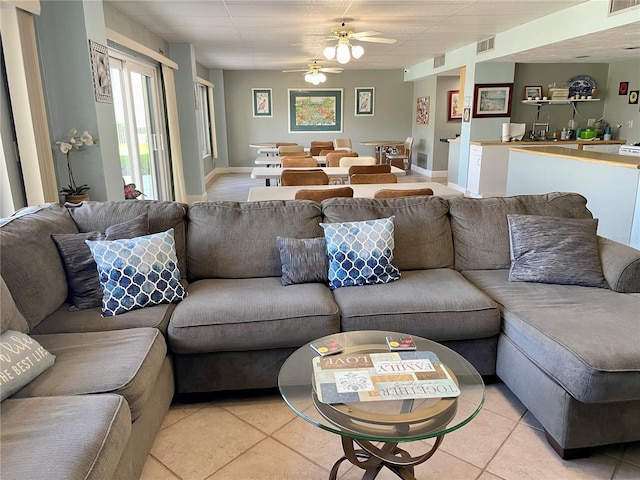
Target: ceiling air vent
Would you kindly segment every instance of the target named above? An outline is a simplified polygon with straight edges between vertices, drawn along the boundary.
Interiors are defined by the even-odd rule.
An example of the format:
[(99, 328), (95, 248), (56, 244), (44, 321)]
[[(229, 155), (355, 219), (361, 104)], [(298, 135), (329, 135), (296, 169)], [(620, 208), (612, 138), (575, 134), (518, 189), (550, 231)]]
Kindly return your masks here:
[(640, 0), (610, 0), (609, 9), (609, 13), (614, 13), (634, 7), (640, 5)]
[(495, 37), (492, 37), (477, 43), (477, 54), (486, 52), (494, 49), (495, 41)]
[(445, 55), (442, 55), (434, 57), (433, 62), (433, 68), (436, 68), (444, 66), (445, 62)]

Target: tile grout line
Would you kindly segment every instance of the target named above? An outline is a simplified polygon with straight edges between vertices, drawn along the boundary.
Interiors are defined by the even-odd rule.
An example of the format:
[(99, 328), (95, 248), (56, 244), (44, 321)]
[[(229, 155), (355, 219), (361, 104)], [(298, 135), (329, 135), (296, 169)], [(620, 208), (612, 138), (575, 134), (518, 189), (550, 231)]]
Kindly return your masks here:
[[(486, 464), (482, 469), (481, 475), (486, 472), (487, 473), (495, 476), (501, 478), (499, 475), (495, 474), (487, 469), (491, 463), (495, 458), (521, 423), (525, 416), (528, 411), (527, 408), (522, 414), (509, 433), (501, 443), (489, 459)], [(523, 424), (528, 427), (534, 429), (536, 428), (529, 425)]]

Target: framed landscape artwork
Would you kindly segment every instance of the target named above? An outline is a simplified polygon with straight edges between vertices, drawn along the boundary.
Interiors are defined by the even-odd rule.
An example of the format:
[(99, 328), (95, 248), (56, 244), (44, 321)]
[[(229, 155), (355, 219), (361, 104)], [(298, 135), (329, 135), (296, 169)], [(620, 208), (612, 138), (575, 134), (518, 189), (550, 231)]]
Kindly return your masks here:
[(343, 109), (342, 100), (342, 89), (327, 89), (323, 90), (289, 90), (289, 132), (342, 132), (342, 113)]
[(460, 121), (462, 118), (462, 109), (460, 103), (460, 99), (459, 90), (449, 90), (448, 93), (448, 121)]
[(430, 99), (429, 95), (424, 97), (418, 97), (417, 100), (416, 123), (420, 125), (429, 125), (429, 117)]
[(272, 117), (272, 89), (268, 88), (252, 88), (253, 100), (253, 117)]
[(368, 87), (358, 88), (355, 89), (356, 93), (355, 98), (356, 99), (355, 106), (355, 116), (374, 116), (374, 87)]
[(536, 97), (541, 98), (542, 98), (542, 86), (525, 86), (524, 89), (524, 99), (529, 99), (527, 98), (535, 99)]
[(511, 105), (512, 99), (513, 83), (506, 83), (502, 84), (476, 84), (474, 94), (474, 103), (473, 118), (494, 117), (508, 117), (511, 113)]

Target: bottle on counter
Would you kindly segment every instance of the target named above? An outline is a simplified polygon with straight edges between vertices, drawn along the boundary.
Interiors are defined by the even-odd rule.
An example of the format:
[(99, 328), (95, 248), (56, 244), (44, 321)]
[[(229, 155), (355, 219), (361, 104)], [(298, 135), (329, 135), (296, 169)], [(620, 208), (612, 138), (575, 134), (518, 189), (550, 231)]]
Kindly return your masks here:
[(610, 125), (607, 125), (604, 131), (604, 134), (603, 139), (606, 141), (610, 141), (612, 138), (612, 130)]
[(579, 138), (575, 135), (576, 127), (576, 123), (574, 119), (570, 119), (568, 123), (567, 130), (567, 140), (572, 140), (576, 138)]
[(562, 132), (561, 130), (561, 135), (560, 140), (564, 141), (567, 140), (568, 140), (568, 132), (566, 127), (563, 127)]

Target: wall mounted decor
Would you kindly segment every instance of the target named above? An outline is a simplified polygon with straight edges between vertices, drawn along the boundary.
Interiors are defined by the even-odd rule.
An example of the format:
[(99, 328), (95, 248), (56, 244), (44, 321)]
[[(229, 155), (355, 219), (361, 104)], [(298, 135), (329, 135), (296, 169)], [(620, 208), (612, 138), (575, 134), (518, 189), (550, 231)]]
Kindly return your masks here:
[(448, 121), (460, 121), (462, 118), (462, 111), (460, 103), (460, 99), (459, 90), (449, 90), (448, 93)]
[(471, 108), (469, 107), (465, 107), (463, 110), (463, 122), (469, 122), (470, 120), (471, 112)]
[(110, 72), (108, 52), (107, 47), (91, 40), (89, 40), (91, 60), (92, 64), (95, 97), (97, 102), (104, 103), (113, 103), (112, 94), (112, 88), (110, 78)]
[(420, 125), (429, 125), (429, 115), (430, 99), (429, 95), (424, 97), (418, 97), (417, 100), (416, 123)]
[(629, 86), (629, 82), (627, 81), (623, 82), (620, 82), (619, 85), (619, 90), (618, 94), (621, 95), (627, 95), (628, 93)]
[(268, 88), (252, 88), (253, 100), (253, 117), (272, 117), (272, 89)]
[(531, 99), (542, 98), (543, 94), (542, 93), (542, 86), (525, 86), (524, 89), (523, 99)]
[(374, 94), (375, 90), (374, 87), (356, 87), (355, 92), (355, 116), (374, 116)]
[(293, 90), (289, 89), (289, 132), (342, 132), (342, 89), (304, 90)]
[(631, 104), (638, 104), (639, 92), (638, 90), (633, 90), (629, 92), (628, 103)]
[(494, 117), (507, 117), (511, 115), (511, 105), (512, 99), (513, 83), (506, 83), (502, 84), (476, 84), (474, 91), (474, 105), (473, 118)]

